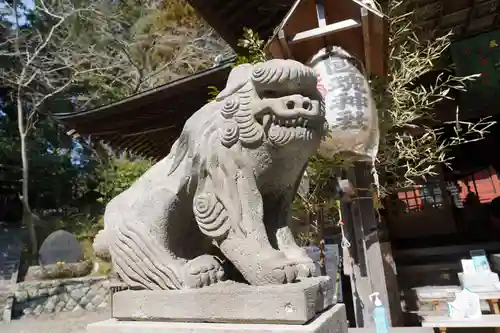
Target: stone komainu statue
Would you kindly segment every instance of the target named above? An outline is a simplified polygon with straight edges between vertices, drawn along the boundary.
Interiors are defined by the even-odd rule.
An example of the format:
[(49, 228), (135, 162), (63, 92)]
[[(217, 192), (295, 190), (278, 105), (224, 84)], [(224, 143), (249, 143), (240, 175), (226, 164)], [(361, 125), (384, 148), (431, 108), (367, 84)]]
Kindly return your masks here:
[(245, 64), (234, 68), (229, 76), (226, 88), (218, 95), (215, 101), (207, 104), (188, 119), (178, 140), (173, 144), (170, 154), (151, 168), (127, 190), (108, 203), (105, 214), (105, 228), (97, 236), (94, 243), (97, 253), (104, 255), (109, 251), (115, 271), (124, 282), (131, 286), (149, 289), (167, 289), (200, 288), (225, 279), (226, 273), (221, 262), (230, 262), (251, 285), (281, 284), (317, 274), (317, 267), (302, 249), (298, 247), (287, 224), (291, 218), (291, 205), (309, 157), (317, 150), (324, 131), (324, 108), (318, 91), (315, 73), (308, 67), (291, 60), (273, 60), (253, 65)]

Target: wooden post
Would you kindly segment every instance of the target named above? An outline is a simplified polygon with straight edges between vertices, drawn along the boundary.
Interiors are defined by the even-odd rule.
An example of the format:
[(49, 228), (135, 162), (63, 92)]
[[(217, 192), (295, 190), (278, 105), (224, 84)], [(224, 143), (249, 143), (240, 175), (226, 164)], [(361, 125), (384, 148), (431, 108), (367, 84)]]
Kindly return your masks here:
[(324, 204), (320, 204), (316, 206), (316, 218), (318, 230), (319, 246), (320, 253), (319, 254), (319, 263), (321, 271), (321, 275), (326, 275), (325, 256), (325, 251), (324, 228)]
[(352, 202), (342, 204), (342, 212), (346, 229), (346, 236), (351, 244), (349, 255), (344, 265), (349, 265), (346, 270), (350, 272), (352, 293), (357, 327), (374, 327), (374, 323), (372, 318), (373, 304), (370, 299), (370, 294), (378, 292), (383, 303), (387, 310), (390, 326), (402, 326), (402, 316), (401, 305), (394, 264), (390, 259), (392, 258), (390, 244), (380, 242), (378, 236), (378, 222), (375, 215), (372, 195), (369, 189), (373, 181), (370, 168), (367, 164), (360, 163), (347, 172), (348, 179), (357, 190), (357, 195)]

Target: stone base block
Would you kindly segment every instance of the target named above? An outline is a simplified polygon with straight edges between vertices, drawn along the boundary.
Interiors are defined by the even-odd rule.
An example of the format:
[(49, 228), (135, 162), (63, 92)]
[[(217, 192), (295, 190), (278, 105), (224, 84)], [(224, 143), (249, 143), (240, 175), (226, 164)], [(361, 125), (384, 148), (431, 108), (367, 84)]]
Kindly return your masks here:
[[(116, 319), (112, 319), (88, 325), (87, 329), (87, 333), (241, 333), (239, 332), (259, 333), (348, 333), (348, 331), (345, 308), (344, 304), (337, 304), (319, 315), (309, 323), (302, 325), (270, 324), (250, 324), (243, 321), (240, 323), (198, 323), (173, 322), (133, 321), (121, 321)], [(268, 311), (273, 311), (272, 308), (267, 308)]]
[(231, 322), (304, 324), (314, 317), (320, 312), (334, 303), (333, 281), (327, 276), (309, 278), (297, 283), (281, 285), (253, 286), (231, 282), (222, 283), (206, 288), (169, 291), (123, 291), (115, 293), (113, 300), (112, 317), (121, 320), (140, 320), (163, 321), (233, 323)]

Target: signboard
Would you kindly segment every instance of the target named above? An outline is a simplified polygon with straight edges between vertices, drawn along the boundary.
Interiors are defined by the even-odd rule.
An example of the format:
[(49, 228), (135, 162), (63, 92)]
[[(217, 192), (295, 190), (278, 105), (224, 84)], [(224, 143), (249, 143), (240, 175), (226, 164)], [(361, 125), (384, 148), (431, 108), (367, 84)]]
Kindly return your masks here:
[(468, 109), (476, 109), (496, 103), (495, 96), (500, 90), (500, 30), (496, 30), (453, 43), (451, 46), (452, 57), (456, 67), (456, 74), (459, 76), (466, 76), (476, 74), (481, 74), (481, 76), (468, 84), (467, 91), (463, 99), (464, 106)]
[[(331, 276), (330, 277), (334, 283), (334, 287), (336, 285), (337, 277), (338, 264), (340, 259), (339, 248), (339, 244), (329, 244), (325, 246), (325, 265), (327, 276)], [(316, 262), (319, 262), (319, 258), (320, 252), (319, 247), (315, 246), (308, 246), (304, 248), (311, 259)], [(339, 280), (338, 285), (338, 289), (336, 292), (337, 302), (341, 303), (343, 302), (342, 291), (342, 287), (341, 280)]]

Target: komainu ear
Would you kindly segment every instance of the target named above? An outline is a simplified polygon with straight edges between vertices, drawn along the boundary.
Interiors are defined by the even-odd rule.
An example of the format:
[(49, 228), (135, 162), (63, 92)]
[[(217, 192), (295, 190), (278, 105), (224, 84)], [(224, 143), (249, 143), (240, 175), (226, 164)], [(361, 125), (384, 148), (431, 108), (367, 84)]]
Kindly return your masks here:
[(230, 96), (234, 94), (244, 86), (248, 82), (251, 77), (251, 74), (253, 69), (253, 65), (249, 64), (243, 64), (234, 68), (229, 74), (226, 86), (218, 95), (216, 98), (216, 101), (221, 101)]

